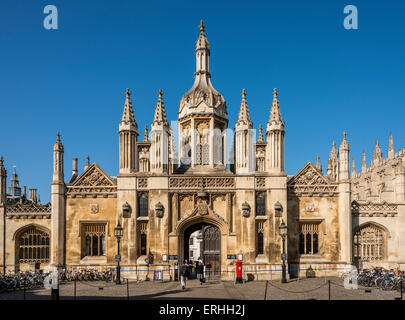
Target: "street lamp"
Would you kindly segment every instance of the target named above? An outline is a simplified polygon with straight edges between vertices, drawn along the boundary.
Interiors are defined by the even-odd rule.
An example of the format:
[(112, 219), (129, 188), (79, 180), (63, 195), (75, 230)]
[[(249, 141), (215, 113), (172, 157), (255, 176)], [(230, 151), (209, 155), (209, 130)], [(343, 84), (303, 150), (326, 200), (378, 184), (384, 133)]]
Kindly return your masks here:
[(285, 247), (285, 240), (287, 236), (287, 227), (283, 220), (280, 226), (279, 227), (279, 231), (280, 235), (282, 238), (282, 256), (281, 254), (282, 262), (282, 283), (287, 283), (286, 276), (286, 266), (285, 262), (286, 258)]
[(123, 234), (123, 229), (119, 221), (117, 225), (114, 229), (114, 234), (117, 240), (117, 252), (116, 259), (117, 263), (116, 272), (116, 284), (121, 284), (120, 277), (120, 260), (121, 260), (119, 248), (120, 239), (122, 238)]

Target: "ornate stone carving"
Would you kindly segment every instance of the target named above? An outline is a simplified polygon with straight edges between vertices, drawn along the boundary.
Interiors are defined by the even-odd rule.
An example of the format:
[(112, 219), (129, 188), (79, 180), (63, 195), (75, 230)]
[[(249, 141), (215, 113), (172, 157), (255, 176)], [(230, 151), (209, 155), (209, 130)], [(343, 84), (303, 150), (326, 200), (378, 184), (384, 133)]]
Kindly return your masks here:
[(323, 195), (327, 195), (332, 196), (338, 193), (338, 185), (332, 182), (326, 177), (318, 170), (314, 166), (311, 162), (308, 162), (296, 175), (289, 180), (287, 185), (287, 189), (290, 194), (294, 194), (298, 196), (305, 195), (309, 196), (316, 195), (322, 196)]
[(255, 183), (256, 181), (256, 188), (265, 188), (266, 186), (266, 178), (262, 177), (257, 177)]
[(93, 163), (88, 169), (71, 184), (67, 186), (67, 197), (74, 197), (80, 195), (84, 197), (88, 195), (97, 197), (98, 195), (107, 196), (112, 196), (116, 197), (117, 192), (116, 181), (107, 175), (97, 164)]
[(138, 188), (147, 188), (148, 186), (148, 178), (138, 178)]
[(132, 210), (132, 209), (129, 203), (127, 202), (125, 202), (122, 206), (123, 217), (126, 218), (130, 218)]
[(99, 205), (97, 204), (91, 204), (89, 205), (90, 211), (93, 214), (97, 214), (99, 211)]
[(388, 203), (384, 201), (380, 203), (373, 203), (369, 201), (365, 202), (361, 202), (353, 201), (352, 204), (352, 215), (355, 216), (364, 216), (362, 217), (368, 216), (370, 217), (375, 216), (379, 217), (396, 216), (398, 213), (398, 204)]
[(244, 217), (248, 217), (250, 216), (251, 208), (249, 204), (245, 201), (242, 205), (242, 214)]
[(162, 203), (158, 202), (155, 206), (155, 211), (156, 217), (161, 218), (163, 217), (164, 213), (164, 205), (163, 207)]
[(211, 189), (220, 189), (235, 188), (235, 182), (234, 178), (226, 177), (208, 177), (210, 178), (204, 177), (177, 177), (169, 179), (169, 184), (170, 188), (175, 189), (200, 189), (204, 188)]
[(12, 205), (8, 205), (7, 208), (6, 215), (8, 219), (30, 218), (34, 219), (38, 218), (41, 219), (45, 218), (46, 219), (50, 219), (52, 210), (51, 207), (51, 203), (46, 203), (48, 204), (43, 205), (36, 203), (31, 203), (26, 205), (19, 203), (17, 203)]

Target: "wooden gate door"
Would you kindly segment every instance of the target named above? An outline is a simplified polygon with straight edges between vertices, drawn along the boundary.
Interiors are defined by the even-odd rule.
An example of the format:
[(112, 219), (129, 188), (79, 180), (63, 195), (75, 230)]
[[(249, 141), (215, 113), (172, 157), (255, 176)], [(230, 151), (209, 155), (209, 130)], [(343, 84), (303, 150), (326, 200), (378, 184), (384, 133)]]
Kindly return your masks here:
[[(202, 247), (203, 254), (203, 261), (206, 267), (206, 276), (210, 279), (221, 279), (221, 254), (220, 250), (221, 246), (221, 235), (220, 231), (217, 227), (209, 225), (211, 226), (203, 226), (203, 249)], [(211, 268), (207, 268), (207, 266), (211, 266)]]

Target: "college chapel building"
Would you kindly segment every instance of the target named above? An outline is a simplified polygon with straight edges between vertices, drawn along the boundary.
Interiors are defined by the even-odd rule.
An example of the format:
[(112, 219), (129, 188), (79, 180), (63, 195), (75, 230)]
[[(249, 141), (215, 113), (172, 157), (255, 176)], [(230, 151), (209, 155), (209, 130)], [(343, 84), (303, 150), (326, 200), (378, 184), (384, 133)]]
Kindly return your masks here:
[(21, 190), (14, 174), (7, 193), (7, 174), (0, 159), (0, 265), (2, 272), (39, 268), (52, 264), (65, 268), (112, 267), (116, 264), (117, 245), (114, 229), (118, 223), (124, 228), (120, 246), (121, 264), (127, 277), (146, 277), (142, 270), (173, 270), (174, 264), (190, 257), (190, 238), (197, 233), (201, 242), (196, 256), (225, 279), (234, 277), (236, 259), (243, 260), (243, 269), (259, 277), (269, 277), (268, 270), (280, 270), (282, 245), (279, 228), (283, 221), (287, 225), (286, 256), (291, 276), (298, 269), (335, 269), (350, 264), (366, 264), (405, 268), (405, 158), (403, 149), (396, 151), (390, 134), (388, 155), (385, 159), (377, 141), (370, 167), (363, 153), (361, 172), (356, 172), (353, 159), (350, 165), (349, 146), (345, 132), (338, 148), (334, 143), (329, 156), (327, 172), (323, 171), (318, 158), (315, 164), (308, 162), (294, 176), (288, 176), (284, 169), (284, 136), (286, 132), (279, 105), (278, 93), (275, 89), (266, 128), (259, 127), (257, 136), (250, 118), (246, 94), (243, 89), (237, 122), (232, 133), (229, 128), (226, 100), (212, 85), (209, 67), (210, 47), (201, 21), (199, 36), (195, 46), (196, 68), (194, 85), (180, 100), (176, 132), (167, 121), (162, 91), (158, 92), (156, 107), (149, 131), (147, 126), (141, 140), (136, 119), (136, 111), (131, 102), (131, 92), (127, 90), (118, 132), (119, 144), (119, 173), (111, 177), (98, 164), (87, 162), (82, 172), (78, 171), (77, 159), (73, 159), (72, 176), (64, 177), (64, 148), (59, 133), (53, 148), (53, 174), (51, 203), (42, 205), (32, 189), (28, 198)]

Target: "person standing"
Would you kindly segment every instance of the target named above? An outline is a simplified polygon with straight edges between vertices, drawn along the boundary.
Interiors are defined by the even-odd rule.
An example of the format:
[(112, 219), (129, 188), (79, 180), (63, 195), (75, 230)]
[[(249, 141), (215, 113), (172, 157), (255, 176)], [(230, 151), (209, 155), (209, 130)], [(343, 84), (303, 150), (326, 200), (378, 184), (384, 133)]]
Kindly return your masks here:
[(197, 279), (199, 279), (200, 283), (200, 285), (202, 285), (204, 281), (204, 266), (202, 262), (201, 263), (197, 262), (196, 263), (196, 267)]
[(182, 266), (181, 264), (180, 271), (181, 281), (182, 289), (184, 290), (186, 286), (186, 279), (189, 275), (189, 266), (187, 260), (185, 260), (183, 264)]

